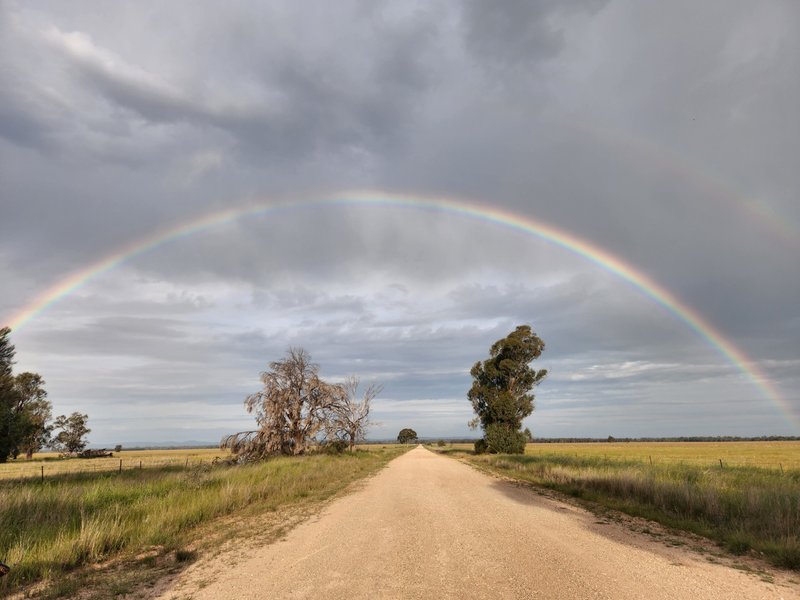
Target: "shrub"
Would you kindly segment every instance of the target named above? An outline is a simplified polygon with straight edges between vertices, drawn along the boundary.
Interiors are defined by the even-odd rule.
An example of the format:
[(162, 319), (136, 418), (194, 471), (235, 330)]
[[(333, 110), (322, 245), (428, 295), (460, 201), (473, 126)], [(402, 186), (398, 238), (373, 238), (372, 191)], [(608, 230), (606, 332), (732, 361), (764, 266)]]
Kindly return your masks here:
[(445, 441), (440, 439), (440, 440), (437, 441), (437, 446), (440, 447), (444, 447), (446, 446), (446, 442)]
[(485, 439), (481, 438), (474, 442), (474, 450), (476, 454), (483, 454), (487, 452), (488, 448), (487, 443)]
[(349, 445), (347, 441), (339, 439), (334, 439), (336, 440), (328, 441), (321, 445), (321, 449), (323, 453), (330, 454), (342, 454), (348, 449)]
[(524, 434), (503, 423), (492, 423), (486, 427), (485, 441), (489, 451), (492, 453), (507, 454), (524, 454), (526, 440)]

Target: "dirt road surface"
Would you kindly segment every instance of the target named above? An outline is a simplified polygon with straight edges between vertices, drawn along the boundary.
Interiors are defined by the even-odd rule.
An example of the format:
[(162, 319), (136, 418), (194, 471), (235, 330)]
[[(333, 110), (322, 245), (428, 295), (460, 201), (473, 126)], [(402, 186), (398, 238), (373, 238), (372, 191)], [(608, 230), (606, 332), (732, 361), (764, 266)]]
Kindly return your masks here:
[(332, 502), (319, 515), (294, 529), (282, 540), (255, 550), (251, 556), (228, 568), (214, 569), (210, 581), (208, 568), (190, 569), (160, 598), (191, 598), (195, 600), (303, 598), (349, 599), (404, 598), (649, 599), (723, 599), (800, 598), (800, 588), (790, 582), (768, 583), (756, 574), (709, 562), (704, 555), (682, 548), (673, 548), (617, 523), (601, 523), (594, 514), (491, 477), (457, 461), (419, 447), (394, 460), (356, 492)]

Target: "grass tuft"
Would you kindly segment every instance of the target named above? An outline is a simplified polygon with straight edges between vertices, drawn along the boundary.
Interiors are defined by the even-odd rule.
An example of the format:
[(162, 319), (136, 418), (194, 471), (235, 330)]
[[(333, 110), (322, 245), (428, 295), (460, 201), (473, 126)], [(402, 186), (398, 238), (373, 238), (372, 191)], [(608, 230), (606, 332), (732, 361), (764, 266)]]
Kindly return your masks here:
[(653, 464), (621, 455), (612, 457), (589, 453), (539, 453), (523, 455), (474, 455), (461, 451), (469, 460), (503, 475), (559, 491), (576, 498), (587, 499), (632, 515), (652, 519), (670, 527), (690, 531), (716, 540), (734, 554), (760, 553), (776, 566), (800, 570), (800, 472), (795, 470), (783, 472), (770, 467), (738, 466), (713, 467), (709, 461), (683, 462), (657, 461)]

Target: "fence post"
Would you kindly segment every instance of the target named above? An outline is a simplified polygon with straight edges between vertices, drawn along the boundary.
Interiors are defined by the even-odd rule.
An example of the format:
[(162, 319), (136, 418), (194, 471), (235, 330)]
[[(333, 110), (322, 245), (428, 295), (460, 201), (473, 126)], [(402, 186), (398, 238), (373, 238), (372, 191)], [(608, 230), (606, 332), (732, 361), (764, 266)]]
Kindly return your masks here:
[(44, 479), (44, 467), (45, 466), (41, 465), (41, 480), (43, 483)]
[(139, 468), (142, 469), (142, 460), (140, 460)]
[(122, 459), (120, 459), (119, 464), (119, 473), (123, 472), (122, 471)]
[(720, 465), (720, 468), (724, 468), (722, 459), (720, 457), (719, 461)]
[(652, 459), (652, 456), (649, 456), (649, 460), (651, 467), (653, 463)]

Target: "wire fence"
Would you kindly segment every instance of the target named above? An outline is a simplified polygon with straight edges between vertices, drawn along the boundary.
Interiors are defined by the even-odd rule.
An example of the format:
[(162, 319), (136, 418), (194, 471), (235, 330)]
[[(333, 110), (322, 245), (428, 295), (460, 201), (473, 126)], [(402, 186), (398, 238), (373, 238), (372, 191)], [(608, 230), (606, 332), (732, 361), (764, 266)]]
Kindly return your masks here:
[(217, 460), (222, 460), (228, 457), (226, 453), (218, 451), (214, 453), (207, 453), (166, 457), (130, 457), (74, 458), (37, 460), (15, 462), (0, 464), (0, 482), (39, 480), (44, 481), (50, 478), (67, 475), (122, 472), (139, 469), (194, 468), (201, 465), (211, 465)]

